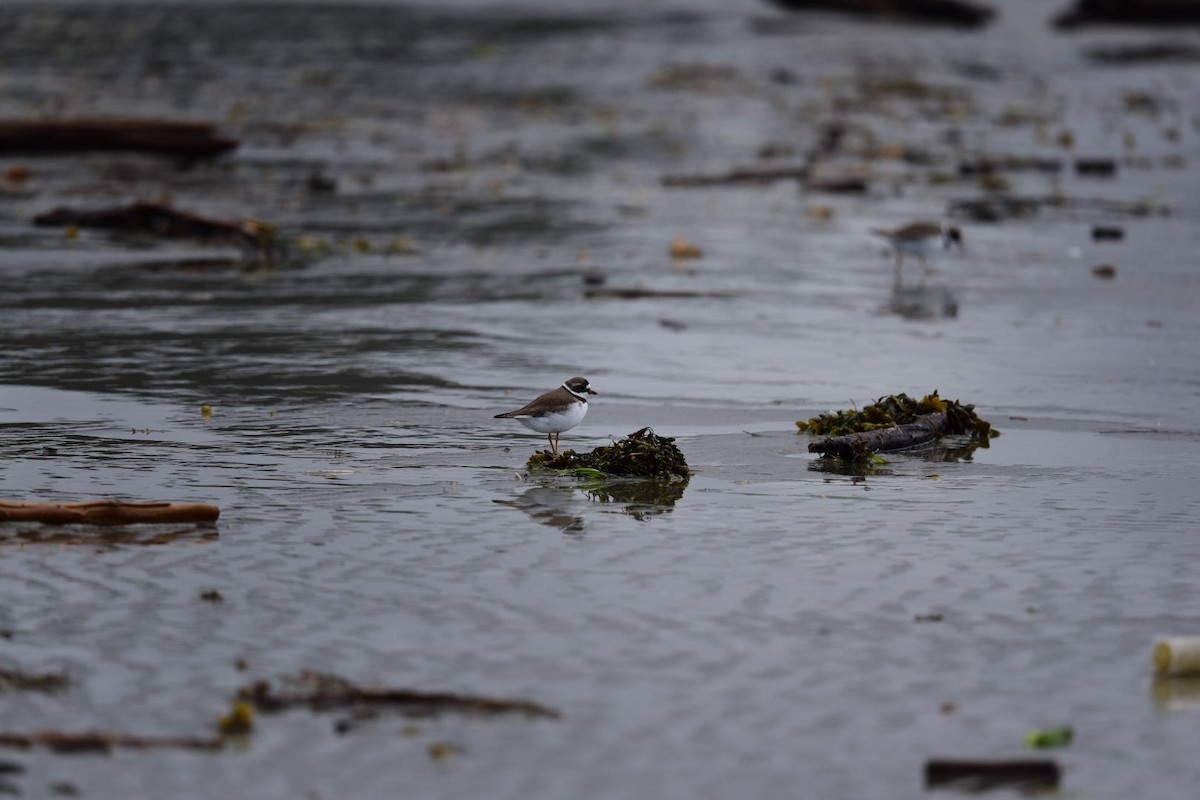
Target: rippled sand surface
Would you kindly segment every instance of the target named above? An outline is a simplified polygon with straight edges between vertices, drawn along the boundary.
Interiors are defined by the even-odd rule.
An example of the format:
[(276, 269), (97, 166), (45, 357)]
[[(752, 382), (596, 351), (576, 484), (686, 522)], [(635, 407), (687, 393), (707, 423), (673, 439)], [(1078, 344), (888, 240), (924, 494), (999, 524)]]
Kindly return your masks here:
[[(73, 530), (0, 522), (0, 668), (69, 674), (65, 692), (0, 692), (0, 731), (109, 730), (151, 735), (210, 735), (238, 685), (316, 669), (362, 684), (526, 698), (562, 711), (561, 720), (376, 717), (335, 733), (341, 713), (264, 714), (248, 743), (218, 753), (120, 751), (111, 758), (0, 750), (25, 771), (4, 781), (33, 798), (66, 781), (84, 797), (918, 798), (929, 757), (1020, 758), (1029, 729), (1072, 724), (1074, 744), (1057, 752), (1066, 793), (1083, 798), (1194, 798), (1197, 713), (1187, 685), (1152, 686), (1150, 646), (1158, 634), (1198, 634), (1200, 322), (1197, 72), (1183, 63), (1105, 66), (1088, 55), (1099, 47), (1195, 38), (1184, 31), (1050, 31), (1045, 3), (1005, 3), (1000, 21), (978, 33), (866, 24), (833, 16), (788, 17), (761, 3), (450, 5), (21, 4), (1, 8), (0, 116), (130, 114), (213, 118), (243, 145), (219, 161), (184, 164), (133, 154), (0, 158), (29, 170), (0, 191), (0, 497), (31, 501), (114, 497), (208, 501), (223, 509), (217, 525)], [(590, 493), (575, 479), (524, 476), (522, 466), (543, 438), (493, 416), (579, 373), (601, 393), (563, 446), (588, 449), (646, 426), (678, 441), (695, 473), (675, 494), (625, 498)], [(925, 393), (963, 399), (1004, 433), (988, 449), (895, 455), (859, 476), (822, 469), (793, 422), (893, 392)], [(890, 258), (869, 230), (944, 215), (950, 201), (986, 193), (958, 164), (1002, 154), (1061, 159), (1061, 173), (1004, 172), (1014, 194), (1112, 200), (1150, 213), (1053, 206), (999, 223), (960, 217), (966, 248), (937, 255), (934, 275), (895, 293)], [(241, 259), (238, 250), (30, 225), (33, 215), (57, 205), (92, 207), (167, 197), (180, 208), (276, 223), (292, 255), (273, 269), (196, 267), (194, 259)], [(665, 188), (662, 178), (804, 164), (833, 122), (847, 132), (822, 169), (869, 177), (866, 194), (803, 192), (795, 182)], [(594, 271), (611, 287), (678, 293), (635, 300), (587, 297), (582, 276)], [(1078, 176), (1078, 157), (1116, 158), (1113, 178)], [(700, 246), (701, 259), (671, 260), (673, 238)], [(1121, 226), (1122, 242), (1092, 241), (1095, 224)]]

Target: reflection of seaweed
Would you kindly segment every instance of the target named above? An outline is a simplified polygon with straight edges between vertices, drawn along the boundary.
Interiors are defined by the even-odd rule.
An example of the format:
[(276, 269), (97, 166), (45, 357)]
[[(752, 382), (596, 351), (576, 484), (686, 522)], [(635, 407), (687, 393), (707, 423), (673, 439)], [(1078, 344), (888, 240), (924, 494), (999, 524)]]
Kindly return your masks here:
[(631, 480), (627, 479), (601, 480), (590, 482), (579, 487), (593, 501), (603, 503), (621, 503), (628, 504), (624, 511), (642, 522), (651, 516), (669, 512), (677, 501), (681, 499), (688, 484), (688, 479), (649, 480)]
[(925, 448), (920, 448), (911, 454), (927, 461), (945, 463), (956, 463), (960, 461), (970, 461), (975, 450), (981, 447), (987, 447), (987, 441), (983, 440), (961, 436), (956, 436), (941, 440)]
[(808, 462), (808, 469), (812, 471), (845, 476), (857, 479), (889, 475), (894, 472), (887, 461), (881, 458), (875, 459), (847, 459), (835, 457), (822, 457)]
[[(826, 456), (809, 462), (808, 469), (817, 472), (861, 478), (890, 475), (894, 473), (891, 463), (879, 455), (868, 458), (849, 459), (832, 456)], [(934, 463), (956, 463), (960, 461), (970, 461), (975, 450), (987, 445), (978, 440), (957, 436), (925, 445), (904, 450), (903, 455)]]

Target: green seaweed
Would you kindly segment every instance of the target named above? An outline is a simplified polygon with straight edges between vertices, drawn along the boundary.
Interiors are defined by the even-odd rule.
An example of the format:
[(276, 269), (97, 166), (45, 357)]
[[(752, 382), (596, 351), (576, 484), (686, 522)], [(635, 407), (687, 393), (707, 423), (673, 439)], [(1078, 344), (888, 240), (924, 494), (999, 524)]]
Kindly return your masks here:
[(1073, 729), (1069, 724), (1045, 729), (1033, 729), (1026, 734), (1024, 742), (1027, 747), (1033, 749), (1043, 749), (1064, 747), (1070, 744), (1073, 739)]
[(989, 439), (1000, 435), (988, 422), (978, 417), (972, 405), (941, 398), (936, 390), (917, 401), (903, 393), (881, 397), (876, 402), (861, 409), (852, 409), (821, 414), (816, 417), (796, 422), (798, 432), (829, 436), (838, 436), (869, 431), (914, 422), (920, 415), (942, 412), (947, 413), (947, 427), (945, 433), (951, 435), (960, 434), (969, 436), (974, 442), (986, 447)]
[(550, 471), (567, 472), (592, 478), (627, 477), (662, 479), (688, 478), (690, 474), (684, 455), (671, 438), (656, 435), (651, 428), (646, 427), (632, 433), (611, 445), (597, 447), (589, 453), (577, 453), (570, 449), (556, 455), (546, 450), (537, 451), (528, 459), (527, 468), (531, 471)]

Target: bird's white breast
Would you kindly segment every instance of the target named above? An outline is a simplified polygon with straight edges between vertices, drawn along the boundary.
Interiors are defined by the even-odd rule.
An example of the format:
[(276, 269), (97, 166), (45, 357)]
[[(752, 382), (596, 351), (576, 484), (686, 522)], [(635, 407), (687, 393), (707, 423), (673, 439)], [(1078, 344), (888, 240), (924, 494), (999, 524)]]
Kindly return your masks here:
[(518, 421), (526, 427), (541, 433), (561, 433), (574, 427), (580, 423), (586, 415), (588, 407), (586, 402), (572, 403), (566, 410), (549, 413), (537, 417), (527, 416), (517, 417)]
[(931, 237), (912, 240), (899, 239), (898, 237), (893, 239), (894, 244), (906, 255), (921, 256), (929, 255), (933, 251), (935, 240)]

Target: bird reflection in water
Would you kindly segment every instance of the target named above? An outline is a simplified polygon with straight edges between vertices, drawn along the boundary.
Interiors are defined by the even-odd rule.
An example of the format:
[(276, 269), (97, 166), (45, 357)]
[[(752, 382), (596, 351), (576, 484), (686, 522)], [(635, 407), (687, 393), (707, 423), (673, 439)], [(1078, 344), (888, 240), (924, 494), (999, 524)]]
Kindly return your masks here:
[(959, 308), (957, 296), (950, 288), (940, 285), (925, 285), (905, 286), (897, 284), (892, 289), (888, 306), (890, 312), (907, 319), (920, 320), (948, 319), (957, 317)]
[(571, 489), (563, 486), (539, 485), (530, 488), (513, 500), (493, 500), (497, 504), (512, 507), (523, 511), (538, 523), (554, 528), (564, 533), (579, 534), (585, 531), (584, 517), (572, 512), (570, 507), (575, 504), (575, 495)]

